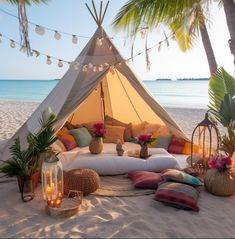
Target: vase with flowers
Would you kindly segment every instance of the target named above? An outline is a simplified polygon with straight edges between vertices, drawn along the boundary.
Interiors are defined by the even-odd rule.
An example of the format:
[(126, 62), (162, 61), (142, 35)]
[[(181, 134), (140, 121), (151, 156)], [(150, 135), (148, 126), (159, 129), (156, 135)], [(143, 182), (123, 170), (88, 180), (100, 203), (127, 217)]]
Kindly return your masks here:
[(206, 172), (204, 180), (205, 188), (211, 193), (218, 196), (228, 196), (232, 195), (235, 191), (235, 180), (234, 176), (232, 172), (233, 162), (231, 156), (227, 156), (220, 154), (215, 154), (209, 161), (209, 163), (210, 169)]
[(135, 137), (133, 142), (139, 144), (141, 148), (140, 151), (140, 156), (139, 154), (140, 158), (141, 158), (145, 159), (149, 157), (148, 146), (151, 143), (156, 139), (151, 136), (153, 135), (148, 133), (144, 133), (142, 134), (141, 134), (137, 137)]
[(104, 124), (102, 123), (95, 123), (93, 126), (93, 128), (92, 133), (93, 137), (90, 143), (89, 148), (90, 152), (93, 154), (98, 154), (102, 152), (103, 148), (103, 139), (107, 133), (107, 131), (104, 127)]

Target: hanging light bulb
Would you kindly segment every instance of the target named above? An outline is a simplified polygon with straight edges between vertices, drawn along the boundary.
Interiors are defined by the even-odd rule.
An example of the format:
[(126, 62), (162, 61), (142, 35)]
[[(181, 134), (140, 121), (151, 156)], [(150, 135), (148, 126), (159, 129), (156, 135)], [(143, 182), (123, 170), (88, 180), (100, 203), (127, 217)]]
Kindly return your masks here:
[(74, 69), (77, 70), (79, 69), (80, 63), (78, 62), (74, 62)]
[(0, 34), (0, 44), (2, 41), (2, 34)]
[(147, 31), (146, 28), (142, 28), (140, 31), (140, 35), (142, 39), (144, 39), (146, 35)]
[(61, 34), (57, 31), (55, 31), (54, 37), (56, 40), (60, 40), (61, 38)]
[(87, 72), (88, 71), (87, 66), (88, 65), (83, 65), (82, 70), (83, 72)]
[(100, 38), (97, 38), (96, 44), (98, 45), (96, 46), (102, 46), (103, 42), (101, 41), (104, 39)]
[(98, 69), (100, 72), (103, 71), (103, 65), (101, 64)]
[(47, 56), (47, 64), (50, 65), (52, 64), (51, 57), (49, 56)]
[(93, 64), (91, 63), (89, 63), (88, 66), (88, 68), (93, 68)]
[(96, 72), (97, 71), (97, 67), (95, 65), (93, 68), (93, 72)]
[(37, 50), (36, 50), (32, 50), (32, 57), (34, 53), (37, 58), (40, 54)]
[(11, 48), (15, 48), (16, 46), (15, 42), (12, 40), (11, 41), (10, 46)]
[(21, 46), (20, 50), (22, 53), (26, 53), (27, 49), (25, 45), (24, 45), (22, 46)]
[(45, 28), (41, 26), (37, 25), (36, 24), (35, 31), (38, 35), (42, 35), (41, 36), (45, 34)]
[(110, 44), (109, 49), (111, 50), (113, 48)]
[(72, 38), (72, 43), (77, 44), (78, 43), (78, 39), (76, 35), (73, 35)]
[(106, 61), (104, 64), (107, 68), (109, 65)]
[(62, 60), (59, 60), (58, 63), (58, 67), (61, 67), (59, 68), (63, 67), (63, 63)]

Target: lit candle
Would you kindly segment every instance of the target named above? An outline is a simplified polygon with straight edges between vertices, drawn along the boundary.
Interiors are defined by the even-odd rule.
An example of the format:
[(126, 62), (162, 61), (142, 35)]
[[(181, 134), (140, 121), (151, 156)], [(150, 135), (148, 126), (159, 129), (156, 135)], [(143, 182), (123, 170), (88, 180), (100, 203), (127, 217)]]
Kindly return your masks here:
[(47, 188), (47, 193), (48, 195), (52, 193), (52, 189), (49, 185)]
[(58, 198), (62, 199), (60, 198), (62, 198), (62, 193), (60, 191), (58, 194)]
[(50, 206), (51, 207), (55, 207), (55, 202), (52, 200), (51, 199)]
[(56, 207), (58, 207), (58, 209), (61, 205), (61, 201), (62, 200), (58, 199), (56, 201)]

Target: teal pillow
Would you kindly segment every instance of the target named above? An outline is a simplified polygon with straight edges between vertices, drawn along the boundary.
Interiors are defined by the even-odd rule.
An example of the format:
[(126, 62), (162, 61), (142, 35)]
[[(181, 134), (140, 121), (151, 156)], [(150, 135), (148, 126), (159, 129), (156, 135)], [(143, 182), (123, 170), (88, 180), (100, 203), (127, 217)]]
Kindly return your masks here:
[(162, 172), (162, 178), (166, 180), (167, 181), (172, 181), (182, 183), (188, 184), (192, 186), (202, 186), (204, 185), (202, 181), (201, 181), (197, 178), (182, 171), (175, 169), (167, 169)]
[(84, 127), (79, 128), (75, 129), (69, 131), (75, 139), (77, 143), (79, 146), (80, 147), (84, 147), (89, 146), (90, 143), (92, 139), (92, 137), (88, 130)]
[(165, 148), (163, 149), (168, 150), (168, 147), (172, 139), (172, 135), (169, 135), (165, 136), (159, 136), (156, 141), (156, 146), (154, 147), (159, 148)]

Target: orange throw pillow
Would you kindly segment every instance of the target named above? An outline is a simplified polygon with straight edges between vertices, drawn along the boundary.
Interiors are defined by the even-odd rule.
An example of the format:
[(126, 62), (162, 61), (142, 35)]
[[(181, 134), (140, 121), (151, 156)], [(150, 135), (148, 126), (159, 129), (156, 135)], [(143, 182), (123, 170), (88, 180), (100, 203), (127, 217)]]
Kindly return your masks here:
[(105, 128), (107, 131), (107, 133), (104, 138), (104, 143), (114, 143), (116, 144), (118, 139), (122, 142), (120, 143), (124, 143), (124, 133), (125, 127), (119, 126), (106, 125)]
[(76, 141), (72, 135), (70, 134), (65, 134), (63, 135), (59, 138), (62, 142), (67, 150), (68, 151), (73, 149), (78, 146)]

